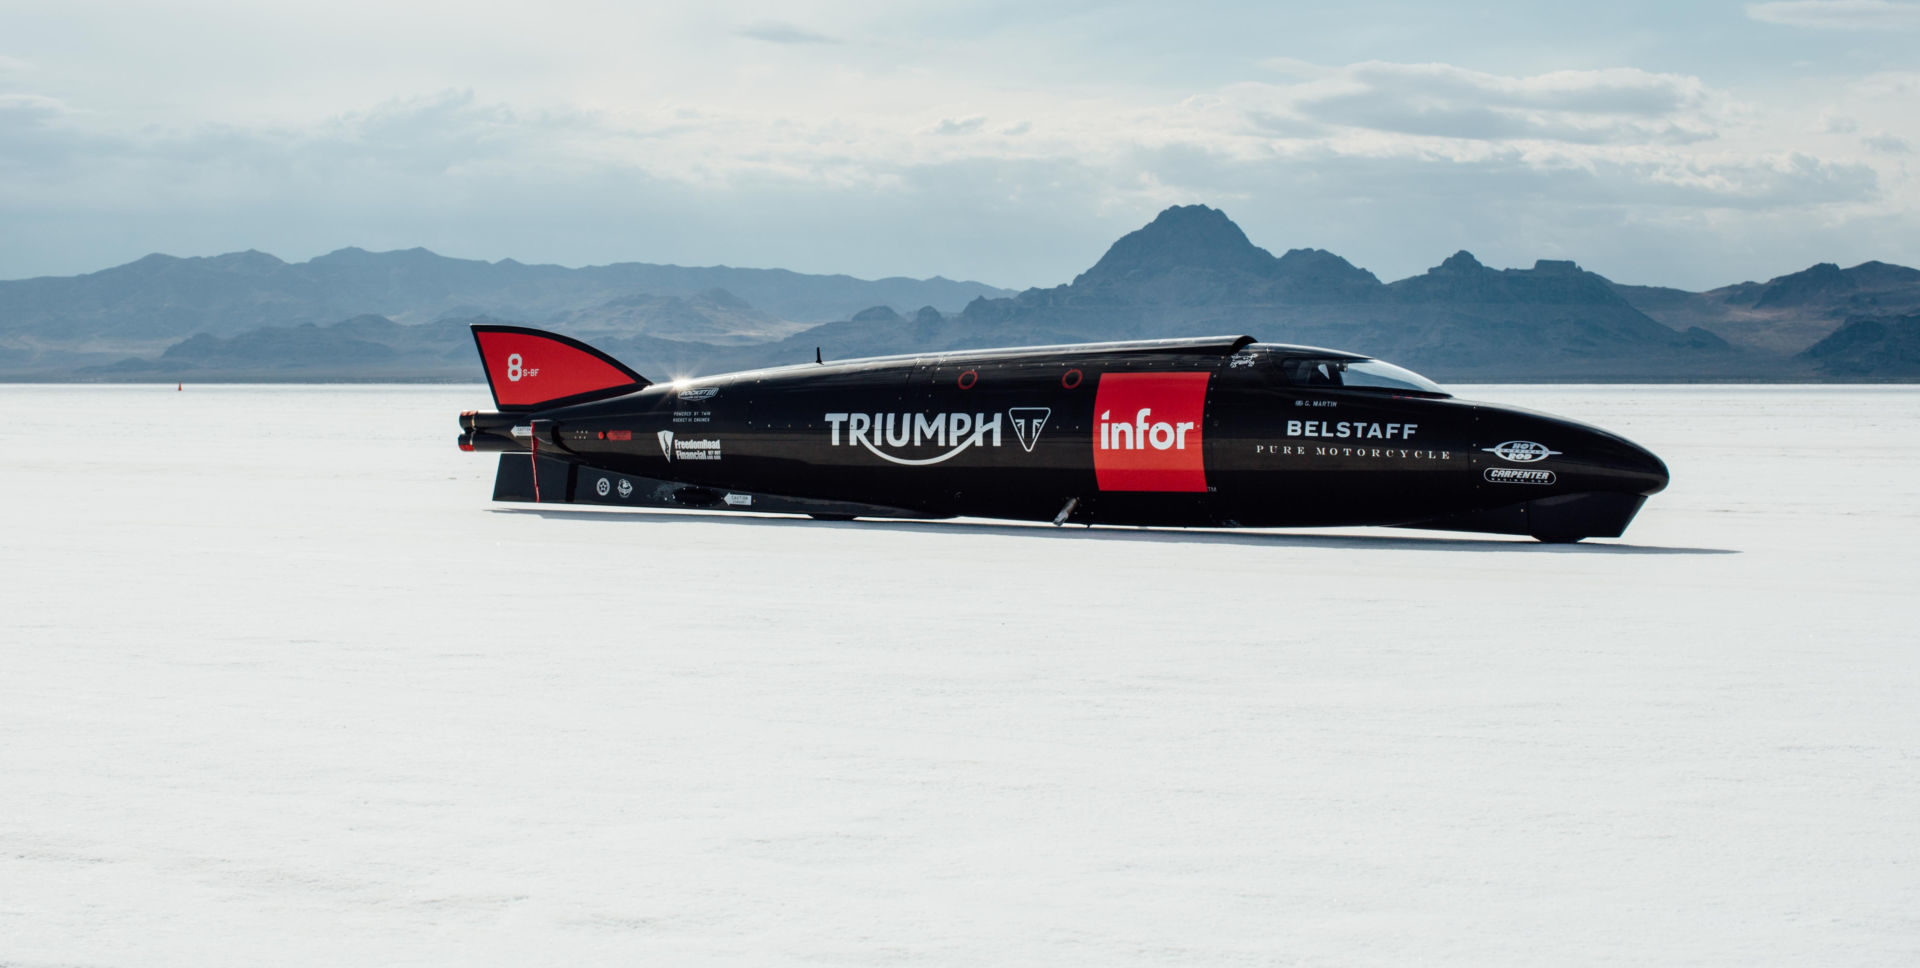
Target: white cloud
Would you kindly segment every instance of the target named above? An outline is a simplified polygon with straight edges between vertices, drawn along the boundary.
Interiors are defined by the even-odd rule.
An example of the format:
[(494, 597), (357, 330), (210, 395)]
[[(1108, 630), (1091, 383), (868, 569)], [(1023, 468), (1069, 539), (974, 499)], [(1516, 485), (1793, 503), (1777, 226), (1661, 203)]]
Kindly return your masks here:
[(1885, 0), (1780, 0), (1746, 6), (1748, 16), (1759, 21), (1788, 26), (1832, 30), (1920, 30), (1920, 3)]
[[(1279, 140), (1244, 123), (1245, 91), (1225, 91), (1157, 112), (1113, 104), (1053, 108), (1024, 138), (961, 137), (922, 147), (929, 130), (988, 133), (989, 115), (969, 115), (914, 129), (885, 117), (811, 122), (665, 107), (650, 115), (514, 108), (459, 91), (386, 103), (308, 127), (151, 129), (107, 135), (47, 122), (47, 101), (19, 102), (28, 138), (10, 138), (0, 160), (25, 175), (0, 180), (0, 214), (46, 245), (97, 215), (119, 245), (188, 254), (259, 246), (293, 259), (348, 244), (390, 249), (422, 244), (463, 256), (582, 263), (620, 259), (782, 266), (799, 270), (970, 277), (1005, 285), (1055, 284), (1086, 268), (1110, 239), (1177, 201), (1222, 205), (1269, 246), (1326, 246), (1390, 278), (1412, 273), (1461, 246), (1524, 265), (1533, 257), (1635, 250), (1616, 241), (1630, 224), (1687, 224), (1693, 238), (1789, 213), (1878, 211), (1887, 186), (1873, 165), (1778, 148), (1701, 150), (1680, 144), (1446, 138), (1327, 126), (1316, 136)], [(1617, 260), (1628, 281), (1725, 283), (1737, 269), (1707, 270), (1696, 253), (1688, 276)], [(899, 219), (942, 228), (901, 246)], [(27, 253), (0, 242), (0, 265)], [(44, 212), (67, 212), (56, 224), (29, 220)], [(203, 240), (187, 250), (165, 238)], [(111, 261), (97, 255), (73, 271)]]
[(1441, 64), (1403, 64), (1367, 62), (1312, 74), (1311, 79), (1292, 85), (1242, 85), (1241, 91), (1265, 103), (1248, 104), (1248, 117), (1264, 130), (1286, 137), (1312, 136), (1330, 128), (1362, 129), (1402, 135), (1496, 142), (1534, 140), (1580, 144), (1635, 143), (1683, 143), (1708, 139), (1714, 134), (1713, 98), (1698, 78), (1628, 69), (1555, 72), (1529, 76), (1504, 76)]
[(961, 118), (945, 118), (923, 130), (930, 134), (941, 136), (950, 136), (972, 134), (980, 131), (987, 121), (984, 116), (972, 116)]
[(733, 32), (736, 36), (778, 44), (838, 44), (839, 40), (824, 34), (813, 32), (789, 23), (778, 21), (761, 21), (736, 28)]
[(1304, 80), (1319, 78), (1334, 73), (1337, 69), (1299, 58), (1289, 57), (1271, 57), (1261, 61), (1260, 66), (1273, 74), (1292, 77)]
[(0, 111), (6, 111), (40, 115), (60, 115), (70, 113), (64, 102), (55, 98), (39, 95), (16, 93), (0, 93)]
[[(1072, 38), (1106, 36), (1092, 13), (1021, 28), (968, 26), (969, 13), (814, 0), (721, 9), (699, 4), (621, 5), (591, 37), (540, 35), (541, 17), (504, 7), (470, 23), (418, 25), (419, 10), (393, 12), (407, 27), (370, 31), (388, 12), (377, 0), (344, 0), (283, 20), (237, 9), (247, 42), (193, 47), (220, 66), (135, 96), (152, 72), (137, 47), (97, 53), (94, 69), (43, 50), (19, 51), (62, 70), (32, 84), (60, 100), (22, 93), (0, 101), (0, 216), (0, 274), (99, 268), (79, 229), (92, 224), (96, 247), (125, 245), (145, 213), (152, 228), (144, 248), (199, 253), (260, 245), (294, 258), (341, 245), (446, 247), (459, 254), (561, 261), (714, 261), (866, 274), (962, 274), (1010, 285), (1057, 283), (1092, 263), (1106, 243), (1173, 201), (1223, 205), (1270, 246), (1327, 245), (1387, 276), (1423, 267), (1447, 252), (1498, 238), (1543, 252), (1634, 251), (1631, 226), (1683, 222), (1733, 238), (1785, 213), (1833, 225), (1920, 211), (1920, 187), (1895, 143), (1920, 144), (1920, 75), (1895, 73), (1730, 89), (1703, 75), (1624, 68), (1553, 71), (1499, 70), (1497, 61), (1312, 63), (1254, 48), (1198, 74), (1138, 64), (1119, 73)], [(52, 238), (73, 238), (58, 264)]]

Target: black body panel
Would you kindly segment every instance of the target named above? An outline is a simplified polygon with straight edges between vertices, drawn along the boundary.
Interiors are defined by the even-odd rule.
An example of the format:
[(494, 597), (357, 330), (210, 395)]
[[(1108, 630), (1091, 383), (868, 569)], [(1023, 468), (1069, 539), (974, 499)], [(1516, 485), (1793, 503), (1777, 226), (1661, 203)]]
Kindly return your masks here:
[(1666, 467), (1647, 451), (1606, 432), (1560, 418), (1450, 398), (1426, 381), (1348, 353), (1219, 337), (908, 356), (795, 366), (647, 386), (616, 397), (515, 413), (461, 415), (463, 449), (503, 452), (495, 500), (538, 500), (648, 507), (695, 507), (852, 517), (984, 517), (1091, 524), (1245, 527), (1387, 525), (1534, 535), (1548, 541), (1619, 535), (1647, 497), (1667, 485)]

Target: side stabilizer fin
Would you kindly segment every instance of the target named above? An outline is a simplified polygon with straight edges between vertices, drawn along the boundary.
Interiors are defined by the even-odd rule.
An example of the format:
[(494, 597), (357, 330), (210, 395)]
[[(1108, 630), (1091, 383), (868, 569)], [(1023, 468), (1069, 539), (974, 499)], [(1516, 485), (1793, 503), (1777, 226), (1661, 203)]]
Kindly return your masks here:
[(625, 394), (648, 386), (651, 382), (606, 353), (570, 337), (525, 327), (476, 323), (471, 327), (497, 409), (504, 411), (523, 410), (582, 402)]

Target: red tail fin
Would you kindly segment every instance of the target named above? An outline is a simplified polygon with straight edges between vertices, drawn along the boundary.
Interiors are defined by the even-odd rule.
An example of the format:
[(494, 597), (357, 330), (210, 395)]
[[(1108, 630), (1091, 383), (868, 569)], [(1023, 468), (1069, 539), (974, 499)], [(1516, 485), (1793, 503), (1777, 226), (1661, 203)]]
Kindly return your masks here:
[(627, 393), (651, 385), (648, 380), (611, 357), (579, 341), (564, 336), (524, 327), (496, 325), (473, 325), (472, 330), (498, 410), (506, 411), (575, 403)]

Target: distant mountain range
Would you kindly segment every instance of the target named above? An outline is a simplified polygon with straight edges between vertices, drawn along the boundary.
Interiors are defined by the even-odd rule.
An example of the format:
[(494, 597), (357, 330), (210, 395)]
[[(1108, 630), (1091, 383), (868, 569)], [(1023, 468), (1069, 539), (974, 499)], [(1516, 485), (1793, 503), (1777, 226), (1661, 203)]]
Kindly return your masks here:
[(1222, 211), (1182, 205), (1118, 240), (1095, 265), (1066, 285), (1015, 293), (972, 282), (803, 275), (786, 271), (628, 264), (577, 269), (448, 259), (420, 249), (376, 254), (352, 248), (294, 265), (256, 251), (195, 260), (156, 256), (86, 276), (0, 282), (0, 378), (124, 380), (466, 380), (480, 376), (466, 324), (487, 319), (541, 326), (588, 339), (654, 378), (811, 360), (816, 348), (831, 358), (993, 346), (1244, 332), (1268, 341), (1323, 345), (1373, 354), (1447, 380), (1908, 380), (1920, 378), (1920, 270), (1873, 261), (1847, 270), (1828, 263), (1762, 283), (1748, 282), (1704, 292), (1617, 284), (1567, 261), (1541, 260), (1530, 269), (1492, 269), (1460, 251), (1423, 274), (1388, 283), (1328, 251), (1296, 248), (1277, 257), (1252, 243)]
[[(198, 259), (156, 255), (88, 275), (0, 282), (0, 374), (59, 373), (131, 354), (149, 358), (196, 333), (229, 338), (255, 329), (331, 323), (373, 313), (407, 325), (483, 314), (588, 334), (656, 332), (663, 336), (721, 343), (773, 340), (822, 321), (844, 319), (877, 303), (957, 309), (973, 298), (1009, 295), (1009, 291), (977, 283), (897, 278), (868, 281), (842, 275), (807, 275), (778, 269), (698, 268), (631, 263), (582, 268), (452, 259), (421, 249), (379, 253), (349, 247), (303, 263), (289, 263), (257, 250)], [(308, 368), (326, 366), (313, 357), (289, 357), (285, 362)]]

